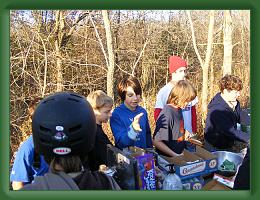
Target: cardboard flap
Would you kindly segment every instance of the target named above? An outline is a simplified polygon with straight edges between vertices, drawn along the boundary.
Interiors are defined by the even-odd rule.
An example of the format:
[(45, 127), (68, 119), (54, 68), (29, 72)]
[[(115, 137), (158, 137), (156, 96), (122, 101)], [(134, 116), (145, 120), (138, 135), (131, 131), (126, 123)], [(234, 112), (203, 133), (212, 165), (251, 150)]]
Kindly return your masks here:
[(145, 150), (141, 148), (133, 146), (131, 146), (128, 148), (128, 152), (131, 156), (136, 157), (141, 156), (145, 154)]
[(161, 156), (163, 155), (158, 156), (158, 166), (164, 170), (169, 171), (169, 167), (166, 167), (167, 164), (173, 164), (175, 165), (176, 173), (182, 180), (195, 177), (200, 175), (207, 174), (212, 172), (217, 171), (218, 161), (216, 157), (209, 152), (199, 147), (197, 148), (199, 152), (189, 152), (189, 151), (185, 149), (182, 156), (173, 157)]
[(231, 189), (222, 184), (215, 180), (211, 180), (211, 181), (204, 185), (202, 189), (203, 190), (231, 190)]
[(184, 149), (184, 153), (183, 151), (184, 155), (184, 158), (186, 162), (192, 162), (200, 160), (202, 160), (201, 157), (200, 157), (197, 155), (188, 151), (189, 150)]
[(196, 150), (195, 154), (205, 160), (209, 159), (213, 159), (218, 157), (217, 156), (211, 153), (203, 148), (202, 148), (198, 146), (196, 146)]
[(191, 163), (188, 162), (194, 162), (202, 159), (196, 155), (195, 154), (190, 152), (186, 150), (184, 150), (184, 152), (182, 156), (172, 157), (162, 156), (163, 158), (171, 164), (174, 164), (180, 166), (186, 165)]
[(175, 164), (181, 166), (186, 164), (186, 162), (184, 158), (183, 159), (184, 156), (173, 157), (161, 156), (162, 158), (166, 160), (169, 164)]

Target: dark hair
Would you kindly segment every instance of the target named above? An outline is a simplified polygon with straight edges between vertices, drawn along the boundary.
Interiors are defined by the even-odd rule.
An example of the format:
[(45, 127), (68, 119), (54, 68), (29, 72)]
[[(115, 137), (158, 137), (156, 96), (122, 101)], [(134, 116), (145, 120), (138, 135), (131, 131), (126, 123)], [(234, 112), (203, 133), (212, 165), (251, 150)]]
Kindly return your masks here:
[[(83, 166), (81, 160), (82, 159), (78, 156), (72, 155), (67, 155), (69, 156), (59, 157), (55, 157), (49, 162), (50, 166), (50, 168), (51, 172), (56, 173), (58, 173), (60, 171), (64, 171), (66, 173), (76, 172), (80, 172), (81, 171)], [(57, 168), (60, 166), (62, 169)]]
[(128, 86), (132, 87), (136, 95), (142, 95), (142, 89), (140, 83), (136, 77), (130, 76), (126, 78), (123, 78), (119, 83), (117, 89), (118, 90), (118, 94), (120, 97), (122, 101), (124, 101), (126, 97), (126, 90)]
[(241, 79), (237, 76), (233, 75), (225, 75), (224, 78), (223, 76), (219, 82), (219, 88), (222, 93), (224, 89), (226, 89), (230, 91), (231, 90), (235, 90), (239, 91), (243, 88)]
[(170, 93), (168, 98), (167, 103), (172, 104), (178, 107), (182, 106), (185, 103), (187, 103), (195, 99), (196, 95), (197, 95), (196, 92), (195, 88), (193, 87), (191, 83), (190, 83), (186, 80), (180, 80), (175, 84)]
[(32, 100), (30, 102), (28, 106), (28, 109), (29, 117), (32, 118), (32, 116), (36, 107), (38, 104), (43, 98), (41, 97), (37, 97)]

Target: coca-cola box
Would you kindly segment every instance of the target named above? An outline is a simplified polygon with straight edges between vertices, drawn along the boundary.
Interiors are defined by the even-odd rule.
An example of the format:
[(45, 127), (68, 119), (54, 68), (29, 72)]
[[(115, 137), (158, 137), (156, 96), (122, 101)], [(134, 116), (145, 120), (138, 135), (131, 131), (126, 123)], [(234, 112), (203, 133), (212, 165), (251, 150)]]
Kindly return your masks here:
[(161, 170), (165, 171), (169, 171), (169, 167), (165, 165), (169, 164), (173, 163), (176, 171), (176, 173), (182, 180), (191, 178), (206, 174), (217, 171), (218, 162), (217, 157), (217, 156), (202, 148), (198, 146), (196, 146), (196, 150), (193, 152), (189, 152), (189, 151), (185, 149), (182, 156), (174, 157), (158, 156), (158, 166)]

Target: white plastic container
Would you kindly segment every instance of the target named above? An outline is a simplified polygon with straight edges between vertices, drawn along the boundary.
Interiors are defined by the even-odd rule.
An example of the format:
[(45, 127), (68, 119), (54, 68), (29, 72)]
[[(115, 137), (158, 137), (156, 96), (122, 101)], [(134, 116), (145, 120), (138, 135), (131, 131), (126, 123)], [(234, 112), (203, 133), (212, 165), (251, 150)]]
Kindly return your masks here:
[(183, 190), (183, 186), (181, 180), (179, 176), (175, 174), (174, 164), (170, 164), (168, 165), (170, 169), (168, 173), (163, 182), (163, 188), (161, 189), (166, 190)]

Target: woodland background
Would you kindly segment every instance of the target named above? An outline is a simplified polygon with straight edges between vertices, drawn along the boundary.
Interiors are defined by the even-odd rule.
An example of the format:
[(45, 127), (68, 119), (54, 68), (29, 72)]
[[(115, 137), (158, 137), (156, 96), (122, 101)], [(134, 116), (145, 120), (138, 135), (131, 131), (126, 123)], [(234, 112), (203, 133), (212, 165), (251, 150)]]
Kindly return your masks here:
[[(199, 99), (199, 103), (197, 107), (198, 119), (198, 134), (203, 138), (203, 129), (208, 103), (218, 90), (217, 82), (224, 74), (231, 73), (237, 75), (242, 79), (244, 86), (239, 99), (243, 107), (248, 107), (250, 100), (250, 11), (245, 10), (115, 10), (14, 10), (10, 12), (10, 162), (12, 163), (15, 153), (19, 146), (31, 133), (30, 123), (27, 110), (30, 103), (36, 98), (45, 96), (53, 92), (65, 90), (71, 90), (86, 96), (93, 90), (101, 89), (109, 94), (115, 101), (114, 107), (120, 103), (117, 95), (116, 86), (119, 80), (125, 75), (134, 75), (140, 80), (143, 91), (143, 100), (141, 104), (148, 111), (152, 133), (155, 125), (153, 117), (153, 113), (157, 92), (171, 79), (168, 70), (168, 56), (177, 55), (187, 60), (189, 65), (187, 78), (191, 81), (197, 90)], [(112, 142), (113, 138), (109, 125), (103, 126)]]

